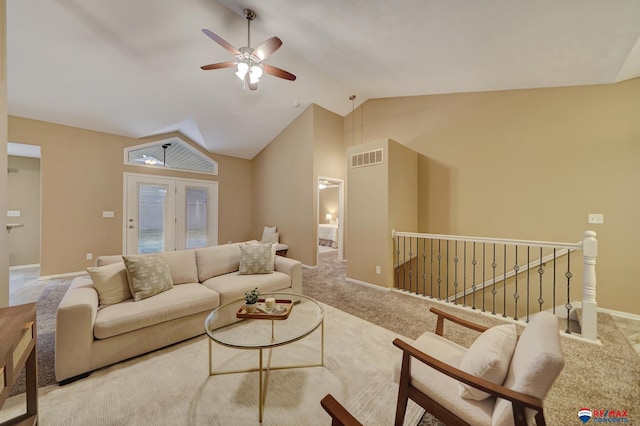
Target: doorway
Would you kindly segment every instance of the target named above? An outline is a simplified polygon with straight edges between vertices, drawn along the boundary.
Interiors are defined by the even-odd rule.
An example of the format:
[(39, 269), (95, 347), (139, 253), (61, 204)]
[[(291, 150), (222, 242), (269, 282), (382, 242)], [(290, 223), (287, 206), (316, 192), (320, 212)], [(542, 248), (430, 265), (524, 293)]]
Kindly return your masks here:
[(124, 222), (123, 249), (125, 254), (151, 253), (203, 247), (217, 245), (218, 231), (218, 182), (143, 175), (124, 173)]
[(317, 243), (318, 262), (319, 264), (321, 252), (330, 251), (335, 251), (339, 261), (344, 261), (344, 181), (341, 179), (319, 176), (317, 184), (318, 185), (317, 210), (317, 233), (318, 239)]

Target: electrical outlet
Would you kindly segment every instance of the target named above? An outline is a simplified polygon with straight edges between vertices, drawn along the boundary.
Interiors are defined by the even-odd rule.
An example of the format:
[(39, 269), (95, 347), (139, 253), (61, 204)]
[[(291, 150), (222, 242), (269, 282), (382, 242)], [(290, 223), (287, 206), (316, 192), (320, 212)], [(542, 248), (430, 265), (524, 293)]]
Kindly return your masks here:
[(87, 253), (86, 256), (86, 260), (92, 260), (93, 256), (92, 253)]
[(588, 223), (591, 224), (603, 224), (604, 222), (603, 214), (589, 214), (588, 217)]
[(381, 268), (380, 266), (376, 266), (375, 270), (376, 272), (376, 274), (381, 274)]

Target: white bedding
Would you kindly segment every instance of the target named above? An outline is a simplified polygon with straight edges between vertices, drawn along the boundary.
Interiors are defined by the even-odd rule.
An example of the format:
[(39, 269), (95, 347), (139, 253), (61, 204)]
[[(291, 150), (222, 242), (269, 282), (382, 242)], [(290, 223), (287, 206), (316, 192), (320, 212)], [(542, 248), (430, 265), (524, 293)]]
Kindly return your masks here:
[(319, 224), (318, 229), (318, 239), (320, 245), (329, 245), (334, 248), (337, 248), (338, 236), (338, 225), (334, 224)]

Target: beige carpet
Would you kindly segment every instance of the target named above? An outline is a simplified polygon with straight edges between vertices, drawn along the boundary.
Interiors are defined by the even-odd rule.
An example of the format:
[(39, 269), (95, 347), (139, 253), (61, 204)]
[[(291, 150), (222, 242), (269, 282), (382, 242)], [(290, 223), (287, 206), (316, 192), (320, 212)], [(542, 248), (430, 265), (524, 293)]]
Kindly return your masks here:
[[(63, 387), (52, 385), (40, 389), (40, 425), (258, 425), (258, 374), (254, 372), (208, 377), (208, 337), (202, 336), (174, 346), (96, 371), (87, 378)], [(327, 306), (325, 324), (325, 367), (271, 371), (263, 425), (307, 425), (330, 424), (330, 419), (320, 405), (321, 397), (330, 392), (367, 425), (392, 424), (398, 388), (392, 380), (392, 370), (399, 357), (399, 351), (391, 344), (397, 334)], [(301, 361), (314, 362), (319, 356), (320, 334), (318, 330), (306, 339), (274, 350), (272, 363), (276, 366)], [(215, 367), (220, 368), (257, 365), (258, 352), (235, 350), (214, 345)], [(7, 400), (0, 415), (0, 422), (23, 410), (23, 394)], [(421, 419), (423, 411), (414, 407), (406, 424), (415, 425)]]

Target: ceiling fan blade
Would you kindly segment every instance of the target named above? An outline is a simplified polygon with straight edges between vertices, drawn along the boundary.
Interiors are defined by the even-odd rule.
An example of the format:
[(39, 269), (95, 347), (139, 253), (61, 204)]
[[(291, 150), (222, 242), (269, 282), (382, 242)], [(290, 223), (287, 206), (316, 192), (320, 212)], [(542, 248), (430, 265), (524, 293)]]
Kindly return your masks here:
[(296, 81), (296, 76), (284, 70), (274, 66), (267, 64), (263, 64), (264, 66), (264, 72), (265, 72), (274, 76), (288, 80), (292, 81)]
[(277, 37), (272, 37), (264, 42), (254, 49), (253, 54), (257, 57), (262, 61), (267, 58), (280, 48), (282, 41)]
[(221, 46), (234, 55), (238, 55), (242, 54), (238, 51), (238, 49), (233, 46), (229, 43), (214, 33), (207, 29), (202, 29), (202, 32)]
[(221, 63), (217, 63), (201, 66), (202, 71), (203, 70), (209, 70), (227, 68), (234, 67), (236, 66), (236, 62), (223, 62)]

